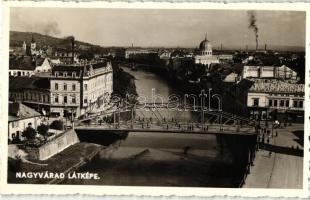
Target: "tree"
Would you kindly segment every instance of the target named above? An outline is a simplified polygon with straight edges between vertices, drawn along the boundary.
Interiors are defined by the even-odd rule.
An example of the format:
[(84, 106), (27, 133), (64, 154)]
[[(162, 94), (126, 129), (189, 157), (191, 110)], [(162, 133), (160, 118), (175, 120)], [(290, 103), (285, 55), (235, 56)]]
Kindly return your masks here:
[(38, 133), (44, 137), (46, 139), (48, 135), (48, 129), (49, 129), (48, 125), (42, 124), (38, 126), (37, 129)]
[(63, 130), (63, 126), (64, 126), (62, 121), (60, 120), (55, 120), (51, 123), (50, 127), (51, 129), (62, 130)]
[(26, 137), (27, 140), (34, 140), (36, 135), (36, 130), (33, 128), (29, 126), (22, 132), (22, 136), (25, 137)]

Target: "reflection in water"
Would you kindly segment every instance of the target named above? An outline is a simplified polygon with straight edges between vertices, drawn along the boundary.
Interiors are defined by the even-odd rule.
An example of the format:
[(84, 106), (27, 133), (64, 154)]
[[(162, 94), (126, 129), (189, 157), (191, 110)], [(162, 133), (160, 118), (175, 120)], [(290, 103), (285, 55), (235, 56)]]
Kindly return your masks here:
[[(130, 185), (153, 186), (188, 186), (205, 187), (209, 186), (216, 187), (232, 187), (231, 175), (230, 164), (230, 159), (221, 155), (214, 135), (183, 134), (175, 133), (129, 133), (127, 138), (114, 143), (108, 150), (103, 150), (96, 158), (81, 169), (80, 170), (100, 174), (101, 180), (68, 180), (64, 184), (90, 184), (113, 185)], [(127, 68), (123, 69), (137, 78), (135, 81), (138, 95), (143, 95), (150, 98), (153, 87), (158, 95), (165, 97), (173, 93), (177, 95), (177, 91), (170, 88), (166, 81), (154, 74), (144, 71), (132, 71)], [(160, 113), (168, 118), (174, 117), (180, 117), (180, 112), (170, 114)], [(190, 120), (193, 117), (191, 112), (184, 112), (183, 117)]]

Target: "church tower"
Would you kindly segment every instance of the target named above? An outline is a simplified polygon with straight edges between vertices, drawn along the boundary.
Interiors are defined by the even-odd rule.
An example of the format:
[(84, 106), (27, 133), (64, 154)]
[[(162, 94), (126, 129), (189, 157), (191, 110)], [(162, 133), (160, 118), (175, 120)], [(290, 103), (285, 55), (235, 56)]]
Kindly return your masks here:
[(32, 34), (31, 45), (31, 50), (35, 50), (36, 48), (36, 43)]
[(27, 46), (25, 41), (24, 40), (22, 47), (23, 50), (26, 51)]

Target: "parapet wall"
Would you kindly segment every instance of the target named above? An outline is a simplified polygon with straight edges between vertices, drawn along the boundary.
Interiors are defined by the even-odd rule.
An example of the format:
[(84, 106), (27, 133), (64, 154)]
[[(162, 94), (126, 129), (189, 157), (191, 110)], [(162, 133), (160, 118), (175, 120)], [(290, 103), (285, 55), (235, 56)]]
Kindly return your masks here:
[(79, 140), (74, 130), (68, 130), (68, 131), (64, 133), (60, 136), (50, 141), (38, 148), (25, 148), (28, 153), (29, 158), (36, 160), (45, 160), (58, 153), (62, 151), (68, 147), (79, 142)]

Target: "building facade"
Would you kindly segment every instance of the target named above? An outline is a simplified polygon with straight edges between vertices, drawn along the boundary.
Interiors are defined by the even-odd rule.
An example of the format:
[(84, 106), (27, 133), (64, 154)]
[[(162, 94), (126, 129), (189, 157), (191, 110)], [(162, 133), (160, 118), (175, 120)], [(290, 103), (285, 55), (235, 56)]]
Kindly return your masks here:
[(73, 53), (71, 49), (62, 48), (59, 48), (55, 49), (53, 56), (54, 58), (58, 58), (59, 59), (61, 63), (66, 64), (78, 63), (79, 61), (78, 57), (78, 53), (76, 52)]
[(269, 119), (277, 119), (281, 114), (280, 118), (283, 120), (289, 117), (294, 118), (303, 116), (304, 110), (304, 84), (291, 83), (279, 80), (273, 79), (256, 79), (254, 84), (250, 89), (248, 95), (248, 106), (251, 111), (251, 114), (253, 118), (264, 120)]
[(9, 100), (14, 101), (19, 101), (35, 110), (40, 113), (44, 115), (49, 115), (50, 109), (50, 82), (49, 78), (43, 78), (34, 76), (30, 77), (16, 76), (17, 77), (12, 76), (10, 77), (9, 78)]
[(108, 101), (113, 90), (113, 74), (112, 67), (110, 62), (103, 62), (101, 63), (97, 63), (82, 65), (59, 65), (54, 67), (52, 71), (51, 84), (51, 114), (58, 116), (77, 117), (92, 112), (96, 112), (106, 108)]
[(8, 130), (8, 137), (9, 143), (13, 142), (17, 141), (16, 142), (24, 140), (24, 136), (23, 138), (22, 133), (27, 127), (31, 127), (37, 130), (37, 126), (40, 125), (41, 121), (41, 114), (23, 104), (19, 102), (9, 102), (9, 111)]
[(52, 68), (52, 65), (48, 58), (36, 57), (25, 56), (21, 56), (15, 57), (14, 55), (14, 57), (10, 57), (9, 62), (9, 76), (28, 76), (28, 77), (32, 76), (37, 73), (46, 72), (50, 72)]
[(242, 74), (242, 78), (268, 78), (285, 79), (293, 81), (297, 81), (298, 79), (297, 74), (295, 71), (284, 65), (280, 66), (244, 66), (244, 68)]
[(137, 48), (131, 47), (133, 48), (129, 48), (125, 50), (125, 58), (128, 59), (132, 56), (137, 55), (149, 54), (156, 53), (158, 53), (153, 50), (145, 49), (141, 48)]

